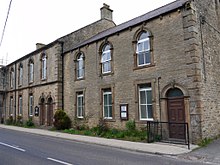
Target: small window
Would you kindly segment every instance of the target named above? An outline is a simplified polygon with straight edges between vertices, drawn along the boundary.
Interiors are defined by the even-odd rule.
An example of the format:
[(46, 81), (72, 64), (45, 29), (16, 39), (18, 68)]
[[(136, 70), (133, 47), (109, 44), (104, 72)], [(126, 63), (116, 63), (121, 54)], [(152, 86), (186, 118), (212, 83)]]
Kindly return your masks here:
[(18, 79), (19, 83), (18, 81), (19, 85), (22, 85), (23, 81), (23, 66), (22, 63), (19, 67), (19, 81)]
[(111, 59), (112, 61), (111, 55), (111, 51), (110, 46), (111, 45), (107, 44), (103, 47), (102, 52), (101, 58), (102, 70), (102, 74), (109, 73), (112, 71), (111, 68)]
[(30, 60), (29, 63), (29, 83), (32, 83), (34, 80), (34, 64), (32, 60)]
[(112, 94), (111, 89), (105, 89), (107, 90), (103, 90), (103, 115), (104, 119), (111, 119), (113, 118), (112, 107)]
[(14, 86), (14, 71), (15, 70), (11, 69), (10, 76), (10, 87), (13, 88)]
[(33, 95), (31, 95), (33, 94), (29, 95), (29, 116), (33, 116), (33, 105), (34, 107), (33, 102)]
[(150, 47), (150, 42), (149, 33), (147, 32), (142, 32), (139, 38), (138, 38), (136, 50), (137, 60), (137, 64), (138, 68), (139, 66), (143, 66), (151, 64), (151, 60)]
[(41, 67), (42, 74), (41, 72), (42, 78), (41, 76), (42, 80), (46, 79), (47, 69), (47, 59), (45, 54), (43, 54), (42, 57), (42, 62), (41, 60), (42, 68)]
[(78, 93), (77, 94), (77, 118), (83, 118), (84, 116), (84, 97), (82, 92)]
[(152, 101), (152, 89), (150, 84), (143, 84), (145, 85), (140, 85), (139, 88), (139, 112), (140, 120), (153, 120), (153, 116)]
[(76, 71), (77, 79), (81, 79), (84, 78), (84, 57), (83, 53), (81, 53), (77, 56)]
[(10, 97), (10, 101), (9, 114), (11, 116), (13, 116), (14, 112), (13, 113), (13, 108), (14, 102), (13, 101), (13, 97)]
[(22, 116), (23, 112), (23, 108), (22, 107), (23, 101), (22, 96), (19, 96), (19, 108), (18, 115)]

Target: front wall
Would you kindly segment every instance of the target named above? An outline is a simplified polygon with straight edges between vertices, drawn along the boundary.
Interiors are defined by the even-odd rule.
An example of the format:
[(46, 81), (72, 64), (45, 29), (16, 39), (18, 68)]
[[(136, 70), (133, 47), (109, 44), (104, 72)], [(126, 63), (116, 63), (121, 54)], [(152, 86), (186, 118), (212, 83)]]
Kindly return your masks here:
[[(23, 100), (23, 113), (22, 117), (25, 122), (29, 117), (29, 94), (33, 94), (34, 102), (34, 107), (39, 105), (39, 100), (42, 95), (45, 97), (46, 102), (49, 97), (52, 97), (53, 101), (54, 110), (59, 109), (62, 107), (61, 101), (61, 97), (60, 93), (61, 89), (61, 69), (62, 64), (61, 56), (62, 46), (58, 43), (49, 48), (44, 50), (41, 52), (28, 57), (14, 63), (8, 66), (8, 76), (10, 73), (10, 68), (14, 67), (14, 70), (18, 72), (14, 83), (17, 86), (12, 88), (8, 87), (9, 92), (7, 93), (6, 112), (6, 120), (10, 116), (9, 111), (10, 97), (13, 97), (14, 101), (14, 109), (13, 118), (16, 119), (18, 114), (19, 101), (19, 95), (21, 95)], [(41, 80), (41, 57), (42, 53), (45, 53), (47, 57), (47, 76), (45, 80)], [(28, 76), (28, 64), (30, 59), (33, 59), (34, 63), (34, 79), (33, 83), (29, 83)], [(23, 68), (23, 80), (22, 85), (18, 85), (19, 73), (19, 67), (22, 62)], [(39, 117), (32, 116), (35, 124), (39, 124)], [(10, 82), (9, 75), (8, 77), (8, 82)]]
[[(154, 115), (155, 119), (159, 119), (158, 82), (157, 78), (161, 76), (160, 83), (161, 89), (168, 84), (174, 82), (186, 86), (191, 83), (191, 79), (187, 79), (186, 66), (186, 59), (184, 58), (185, 50), (183, 40), (184, 40), (183, 31), (182, 16), (181, 12), (176, 11), (165, 16), (146, 22), (143, 28), (149, 29), (152, 33), (153, 37), (153, 54), (155, 66), (141, 69), (134, 69), (134, 55), (135, 47), (133, 43), (132, 43), (135, 33), (141, 29), (142, 25), (131, 28), (107, 38), (107, 41), (113, 45), (113, 74), (106, 76), (100, 76), (100, 63), (99, 50), (100, 46), (105, 40), (98, 41), (79, 49), (85, 53), (85, 80), (75, 81), (74, 58), (79, 50), (74, 51), (65, 55), (64, 60), (64, 64), (65, 68), (64, 73), (64, 93), (65, 97), (64, 102), (65, 109), (72, 118), (73, 119), (76, 111), (75, 106), (75, 93), (80, 90), (84, 90), (85, 94), (85, 110), (86, 116), (90, 116), (89, 120), (90, 126), (95, 126), (98, 122), (100, 117), (102, 117), (101, 93), (101, 89), (111, 87), (113, 93), (114, 103), (113, 105), (114, 109), (114, 120), (108, 122), (109, 125), (120, 128), (124, 128), (126, 122), (120, 120), (120, 115), (119, 108), (121, 103), (127, 103), (129, 111), (129, 119), (135, 119), (136, 123), (145, 124), (139, 120), (137, 90), (137, 85), (143, 83), (151, 83), (153, 91), (153, 99)], [(166, 111), (166, 107), (162, 106), (163, 111)]]

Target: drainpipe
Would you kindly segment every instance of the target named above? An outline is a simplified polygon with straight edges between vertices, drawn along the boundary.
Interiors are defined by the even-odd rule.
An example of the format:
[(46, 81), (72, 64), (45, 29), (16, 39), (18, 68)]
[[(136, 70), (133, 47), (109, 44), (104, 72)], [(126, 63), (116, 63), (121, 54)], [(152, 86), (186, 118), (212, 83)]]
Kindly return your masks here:
[(17, 65), (15, 62), (15, 72), (13, 73), (15, 73), (14, 77), (15, 77), (14, 83), (15, 91), (15, 103), (14, 107), (15, 113), (14, 112), (15, 116), (15, 122), (16, 120), (16, 103), (17, 105), (16, 100), (16, 96), (17, 98), (16, 94), (17, 94), (16, 88), (17, 82), (16, 84), (17, 78)]
[(160, 118), (160, 122), (161, 120), (161, 114), (162, 116), (161, 107), (161, 101), (160, 88), (160, 81), (161, 77), (158, 77), (158, 94), (159, 100), (158, 98), (159, 102), (159, 106)]
[(64, 110), (64, 58), (63, 47), (64, 43), (62, 41), (61, 46), (61, 51), (62, 65), (62, 110)]
[(205, 83), (207, 79), (206, 76), (206, 65), (205, 58), (204, 47), (203, 36), (202, 25), (203, 25), (205, 21), (205, 17), (201, 15), (200, 16), (200, 30), (201, 36), (200, 34), (201, 39), (201, 43), (202, 55), (202, 59), (203, 71), (204, 77), (204, 81)]

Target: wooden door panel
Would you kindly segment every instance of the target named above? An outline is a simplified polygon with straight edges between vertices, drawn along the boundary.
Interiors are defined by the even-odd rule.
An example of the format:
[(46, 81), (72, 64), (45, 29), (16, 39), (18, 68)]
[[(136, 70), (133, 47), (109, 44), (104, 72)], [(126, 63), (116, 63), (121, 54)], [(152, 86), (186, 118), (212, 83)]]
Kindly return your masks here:
[(169, 122), (172, 122), (169, 125), (170, 138), (183, 139), (185, 138), (185, 126), (182, 124), (172, 124), (175, 123), (184, 123), (185, 121), (185, 114), (184, 99), (182, 98), (178, 98), (174, 99), (172, 98), (173, 99), (168, 99), (168, 116)]

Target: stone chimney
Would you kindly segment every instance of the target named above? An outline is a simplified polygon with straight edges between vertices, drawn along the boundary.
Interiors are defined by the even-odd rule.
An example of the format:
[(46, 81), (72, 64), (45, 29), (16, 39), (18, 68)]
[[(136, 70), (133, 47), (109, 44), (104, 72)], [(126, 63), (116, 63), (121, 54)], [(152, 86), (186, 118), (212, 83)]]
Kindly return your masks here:
[(112, 16), (113, 10), (110, 9), (110, 6), (104, 3), (102, 8), (100, 9), (101, 13), (101, 19), (105, 19), (112, 20)]
[(40, 43), (36, 43), (36, 50), (41, 48), (45, 46), (45, 44)]

